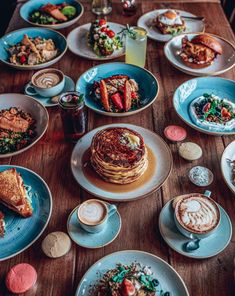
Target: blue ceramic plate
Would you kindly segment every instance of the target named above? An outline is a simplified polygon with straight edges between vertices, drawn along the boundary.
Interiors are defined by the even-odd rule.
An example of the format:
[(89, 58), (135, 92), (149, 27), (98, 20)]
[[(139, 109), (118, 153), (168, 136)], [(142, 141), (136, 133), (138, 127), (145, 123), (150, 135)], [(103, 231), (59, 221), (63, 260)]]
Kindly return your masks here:
[[(124, 250), (126, 251), (121, 251), (110, 254), (104, 257), (91, 266), (85, 274), (81, 280), (76, 291), (75, 296), (86, 296), (91, 295), (90, 291), (93, 285), (94, 287), (102, 277), (104, 273), (111, 269), (115, 268), (118, 263), (126, 264), (130, 264), (134, 262), (140, 263), (141, 265), (151, 267), (153, 274), (159, 281), (160, 285), (164, 292), (168, 291), (171, 292), (171, 295), (178, 296), (189, 296), (188, 291), (181, 277), (168, 263), (164, 261), (160, 258), (152, 254), (145, 252), (133, 250)], [(163, 295), (159, 292), (156, 292), (156, 296)], [(160, 286), (158, 290), (160, 290)]]
[(4, 213), (6, 226), (5, 227), (5, 236), (2, 238), (0, 238), (0, 261), (8, 259), (20, 253), (26, 249), (34, 243), (38, 239), (45, 229), (49, 221), (51, 215), (52, 207), (52, 198), (51, 193), (47, 185), (43, 179), (38, 175), (34, 172), (30, 170), (23, 167), (8, 165), (0, 165), (0, 171), (6, 170), (10, 168), (16, 168), (17, 172), (21, 174), (25, 185), (32, 187), (28, 190), (31, 201), (32, 199), (33, 215), (28, 218), (22, 218), (16, 213), (8, 209), (4, 206), (0, 204), (0, 210)]
[[(134, 65), (118, 62), (114, 63), (109, 63), (98, 65), (90, 69), (81, 75), (77, 82), (76, 86), (76, 90), (84, 94), (85, 96), (85, 101), (87, 106), (94, 111), (103, 115), (118, 117), (122, 117), (132, 115), (137, 113), (143, 110), (148, 107), (154, 102), (158, 95), (159, 89), (159, 85), (157, 79), (150, 72), (143, 68)], [(142, 107), (135, 110), (129, 110), (128, 112), (118, 113), (110, 112), (106, 112), (99, 103), (96, 102), (93, 96), (91, 96), (92, 87), (94, 82), (113, 75), (117, 75), (122, 74), (127, 75), (131, 78), (135, 79), (138, 84), (139, 84)]]
[[(21, 70), (32, 70), (44, 68), (50, 66), (60, 60), (65, 53), (67, 49), (67, 45), (66, 38), (60, 33), (50, 29), (42, 28), (24, 28), (8, 33), (0, 39), (0, 60), (4, 63), (11, 67)], [(39, 64), (35, 65), (15, 65), (9, 62), (9, 56), (7, 50), (10, 46), (14, 45), (17, 43), (22, 41), (24, 33), (33, 38), (37, 37), (41, 37), (47, 39), (51, 39), (55, 42), (56, 47), (59, 51), (59, 53), (56, 57), (51, 60), (44, 63)]]
[(174, 212), (172, 206), (172, 201), (169, 201), (163, 208), (160, 214), (159, 219), (159, 226), (160, 232), (163, 238), (168, 245), (177, 252), (187, 257), (198, 259), (203, 259), (215, 256), (221, 252), (226, 248), (230, 241), (232, 236), (232, 225), (228, 215), (223, 208), (219, 205), (221, 215), (221, 219), (220, 224), (217, 231), (208, 237), (201, 240), (200, 243), (200, 248), (192, 252), (185, 252), (183, 247), (185, 243), (189, 241), (189, 239), (183, 236), (178, 230), (175, 224), (174, 219)]
[(231, 135), (235, 134), (235, 128), (228, 131), (224, 131), (218, 127), (216, 130), (212, 130), (208, 127), (196, 125), (192, 120), (189, 110), (191, 102), (198, 97), (202, 96), (204, 93), (213, 94), (222, 98), (226, 98), (234, 103), (235, 103), (235, 95), (234, 97), (235, 89), (235, 82), (233, 81), (218, 77), (202, 77), (189, 80), (180, 85), (176, 90), (173, 97), (173, 103), (175, 110), (180, 118), (186, 123), (193, 128), (201, 132), (212, 135)]
[(85, 248), (100, 248), (105, 246), (109, 244), (115, 240), (119, 233), (121, 229), (121, 218), (119, 213), (118, 212), (114, 213), (110, 218), (109, 216), (107, 227), (102, 231), (98, 233), (92, 234), (87, 232), (81, 228), (77, 217), (77, 211), (78, 207), (76, 207), (71, 213), (69, 216), (67, 223), (67, 230), (72, 240), (77, 244)]
[[(21, 8), (20, 11), (20, 15), (22, 19), (34, 26), (46, 27), (56, 29), (61, 29), (70, 26), (79, 20), (82, 15), (84, 10), (82, 4), (75, 0), (64, 0), (66, 1), (60, 0), (29, 0), (31, 1), (27, 1)], [(45, 25), (47, 24), (37, 24), (30, 21), (30, 16), (32, 12), (39, 9), (40, 7), (49, 3), (52, 4), (56, 4), (56, 5), (64, 3), (64, 2), (75, 7), (76, 7), (77, 13), (75, 17), (71, 20), (63, 23), (57, 24)]]
[[(53, 107), (58, 105), (58, 103), (54, 103), (50, 100), (53, 98), (49, 97), (41, 97), (41, 96), (37, 94), (35, 95), (31, 94), (32, 97), (43, 105), (43, 106), (48, 107)], [(74, 91), (75, 87), (75, 84), (71, 78), (67, 76), (65, 76), (65, 85), (63, 91), (61, 93), (67, 92), (70, 91)], [(29, 84), (31, 83), (29, 83), (25, 85), (25, 89)], [(26, 90), (25, 93), (27, 96)], [(57, 95), (60, 96), (60, 94)]]

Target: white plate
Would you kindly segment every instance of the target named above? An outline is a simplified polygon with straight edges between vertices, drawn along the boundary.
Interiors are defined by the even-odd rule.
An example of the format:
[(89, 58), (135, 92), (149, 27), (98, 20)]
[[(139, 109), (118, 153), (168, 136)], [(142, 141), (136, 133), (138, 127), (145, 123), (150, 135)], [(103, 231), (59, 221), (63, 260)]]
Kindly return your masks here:
[[(134, 250), (126, 250), (112, 253), (104, 257), (92, 265), (85, 274), (81, 280), (76, 291), (75, 296), (85, 296), (90, 295), (91, 289), (93, 287), (97, 284), (105, 272), (116, 267), (116, 264), (120, 263), (128, 265), (134, 262), (140, 263), (141, 265), (150, 267), (154, 277), (159, 281), (160, 285), (164, 292), (168, 291), (173, 296), (189, 296), (188, 290), (179, 274), (166, 262), (160, 258), (152, 254), (146, 252)], [(161, 292), (157, 292), (156, 296), (163, 295)]]
[(235, 140), (229, 144), (225, 149), (222, 155), (221, 160), (221, 168), (222, 174), (226, 183), (233, 193), (235, 194), (235, 186), (232, 182), (232, 166), (228, 163), (226, 159), (235, 160)]
[[(158, 14), (162, 14), (169, 9), (159, 9), (147, 13), (143, 15), (139, 18), (137, 22), (138, 26), (142, 27), (147, 30), (148, 34), (148, 37), (154, 40), (162, 42), (166, 42), (170, 40), (173, 36), (174, 35), (168, 34), (162, 34), (156, 27), (152, 25), (153, 20), (155, 19)], [(185, 19), (186, 29), (185, 33), (200, 32), (204, 32), (205, 28), (205, 25), (203, 21), (197, 21)], [(190, 13), (185, 11), (177, 10), (176, 11), (181, 15), (185, 16), (196, 17), (196, 15)]]
[[(125, 46), (119, 50), (115, 50), (113, 54), (109, 56), (105, 57), (100, 57), (96, 55), (91, 47), (89, 46), (88, 41), (87, 35), (88, 35), (90, 29), (91, 23), (89, 23), (78, 27), (71, 31), (67, 37), (67, 41), (69, 49), (75, 54), (82, 57), (93, 60), (108, 60), (117, 58), (124, 55), (125, 53)], [(111, 30), (113, 30), (116, 34), (120, 32), (121, 30), (125, 28), (124, 26), (116, 23), (108, 22), (108, 26), (109, 25)], [(125, 37), (122, 41), (124, 42)]]
[(223, 51), (222, 55), (218, 55), (213, 64), (208, 67), (200, 69), (196, 69), (186, 66), (181, 59), (177, 52), (181, 50), (181, 42), (183, 37), (187, 35), (189, 40), (190, 40), (195, 36), (199, 34), (197, 33), (187, 34), (182, 34), (173, 38), (165, 45), (164, 50), (165, 55), (169, 62), (176, 68), (190, 75), (197, 76), (210, 76), (219, 75), (231, 69), (235, 64), (235, 47), (228, 41), (218, 36), (212, 34), (208, 34), (214, 38), (221, 44)]
[[(169, 176), (172, 168), (173, 161), (171, 152), (168, 146), (160, 136), (153, 132), (142, 127), (129, 124), (109, 124), (111, 125), (102, 126), (91, 131), (84, 136), (79, 140), (74, 148), (71, 159), (71, 166), (73, 174), (80, 186), (93, 195), (106, 200), (122, 202), (123, 201), (130, 201), (142, 198), (155, 191), (160, 188)], [(99, 131), (106, 128), (110, 128), (111, 127), (124, 127), (135, 130), (143, 136), (146, 145), (151, 149), (154, 154), (156, 158), (156, 165), (152, 174), (151, 178), (142, 186), (135, 188), (135, 183), (133, 182), (133, 189), (127, 192), (114, 192), (108, 191), (99, 187), (92, 183), (88, 179), (84, 174), (83, 169), (82, 157), (85, 151), (90, 147), (93, 136)]]
[(10, 107), (17, 107), (26, 112), (31, 114), (32, 118), (36, 120), (36, 129), (37, 135), (32, 140), (30, 144), (23, 148), (17, 151), (5, 154), (0, 154), (0, 158), (12, 157), (13, 156), (21, 153), (25, 151), (30, 148), (39, 141), (46, 131), (48, 126), (49, 120), (49, 116), (47, 111), (45, 107), (40, 103), (31, 97), (26, 95), (14, 93), (7, 93), (3, 94), (0, 94), (0, 110), (12, 108)]

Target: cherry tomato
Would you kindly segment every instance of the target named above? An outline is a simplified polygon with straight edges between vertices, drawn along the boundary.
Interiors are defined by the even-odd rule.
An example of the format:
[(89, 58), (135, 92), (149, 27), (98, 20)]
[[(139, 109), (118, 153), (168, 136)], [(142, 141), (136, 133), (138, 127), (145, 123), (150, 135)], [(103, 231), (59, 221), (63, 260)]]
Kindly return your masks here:
[(203, 112), (205, 113), (208, 112), (211, 106), (211, 103), (208, 102), (203, 108)]
[(221, 112), (222, 117), (229, 119), (231, 116), (231, 114), (224, 106), (221, 111)]
[(26, 62), (26, 58), (23, 54), (20, 58), (20, 63), (23, 64)]
[(107, 25), (106, 24), (106, 20), (104, 19), (100, 19), (99, 22), (99, 26)]
[(107, 32), (109, 30), (105, 27), (103, 27), (102, 29), (101, 27), (101, 32)]
[(133, 91), (131, 94), (131, 98), (134, 99), (138, 98), (137, 97), (137, 93)]
[(122, 283), (122, 288), (121, 286), (122, 291), (122, 295), (125, 296), (130, 296), (135, 295), (136, 291), (135, 287), (130, 280), (126, 279), (124, 279)]
[(111, 38), (113, 38), (115, 35), (115, 33), (111, 30), (110, 29), (107, 33), (107, 35)]

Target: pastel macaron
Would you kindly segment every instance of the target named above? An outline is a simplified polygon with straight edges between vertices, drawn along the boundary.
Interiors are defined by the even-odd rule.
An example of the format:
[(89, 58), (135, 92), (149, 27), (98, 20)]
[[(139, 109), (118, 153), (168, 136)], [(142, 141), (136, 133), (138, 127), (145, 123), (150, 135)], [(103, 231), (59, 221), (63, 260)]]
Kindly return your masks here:
[(182, 141), (187, 137), (187, 133), (185, 129), (183, 127), (175, 125), (168, 125), (164, 130), (164, 134), (167, 139), (173, 142), (177, 142)]
[(186, 160), (191, 161), (193, 161), (199, 159), (201, 157), (203, 153), (201, 148), (198, 144), (191, 142), (185, 142), (181, 144), (178, 149), (179, 155)]
[(37, 273), (35, 269), (32, 265), (25, 263), (21, 263), (12, 267), (7, 274), (5, 282), (8, 290), (13, 293), (24, 293), (32, 288), (35, 284), (37, 280)]

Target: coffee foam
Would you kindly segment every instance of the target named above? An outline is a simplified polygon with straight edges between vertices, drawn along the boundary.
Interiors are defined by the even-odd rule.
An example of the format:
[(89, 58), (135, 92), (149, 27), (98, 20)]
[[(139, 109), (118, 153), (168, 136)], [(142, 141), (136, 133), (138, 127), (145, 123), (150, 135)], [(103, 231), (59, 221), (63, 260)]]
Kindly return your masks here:
[(191, 196), (181, 199), (177, 205), (176, 210), (176, 214), (177, 218), (181, 225), (185, 227), (187, 230), (198, 233), (203, 233), (207, 232), (211, 230), (217, 226), (219, 222), (219, 215), (220, 217), (219, 211), (216, 205), (209, 199), (205, 197), (197, 196)]
[(93, 200), (89, 201), (87, 201), (83, 203), (80, 207), (78, 212), (78, 216), (81, 221), (82, 222), (89, 225), (95, 225), (100, 223), (105, 217), (107, 213), (107, 210), (104, 204), (101, 202)]
[(43, 72), (42, 72), (35, 76), (34, 81), (33, 81), (36, 86), (43, 88), (50, 88), (58, 84), (62, 79), (62, 75), (56, 72), (51, 71), (45, 72), (47, 71)]

